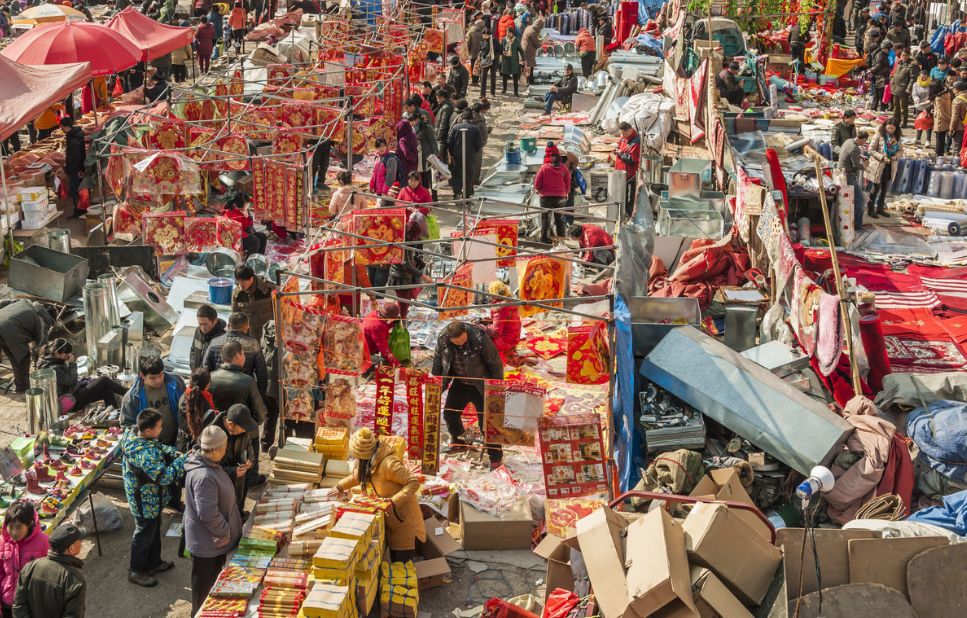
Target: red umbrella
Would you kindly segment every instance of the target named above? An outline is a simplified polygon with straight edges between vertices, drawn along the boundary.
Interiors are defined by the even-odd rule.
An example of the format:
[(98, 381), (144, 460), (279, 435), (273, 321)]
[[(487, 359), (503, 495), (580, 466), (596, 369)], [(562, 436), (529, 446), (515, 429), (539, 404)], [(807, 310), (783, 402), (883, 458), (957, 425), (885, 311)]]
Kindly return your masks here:
[(35, 27), (5, 48), (0, 54), (22, 64), (33, 65), (65, 64), (79, 62), (91, 62), (91, 76), (110, 75), (127, 69), (137, 64), (143, 53), (129, 40), (121, 34), (100, 24), (85, 22), (65, 22)]

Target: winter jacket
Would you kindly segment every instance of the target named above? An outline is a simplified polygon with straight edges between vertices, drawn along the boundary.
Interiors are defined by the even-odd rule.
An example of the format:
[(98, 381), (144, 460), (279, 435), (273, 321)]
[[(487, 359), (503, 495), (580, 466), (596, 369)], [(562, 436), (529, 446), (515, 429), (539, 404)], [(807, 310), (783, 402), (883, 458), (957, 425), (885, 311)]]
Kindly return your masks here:
[(198, 52), (201, 57), (211, 57), (215, 39), (215, 28), (211, 23), (198, 25), (195, 36)]
[(450, 101), (446, 101), (438, 108), (436, 116), (435, 134), (439, 149), (438, 152), (444, 154), (444, 159), (447, 148), (447, 143), (450, 129), (452, 124), (454, 112), (454, 108)]
[(25, 566), (20, 574), (12, 608), (13, 618), (84, 618), (86, 609), (86, 583), (82, 574), (83, 562), (78, 558), (50, 550), (45, 557), (32, 561)]
[(831, 140), (832, 146), (839, 147), (843, 145), (847, 139), (854, 139), (856, 136), (856, 129), (855, 125), (850, 125), (842, 121), (835, 125)]
[(85, 166), (86, 152), (85, 138), (83, 130), (79, 127), (73, 126), (66, 132), (65, 147), (65, 158), (64, 171), (69, 176), (74, 176), (83, 171)]
[[(875, 133), (869, 148), (869, 153), (878, 152), (885, 154), (884, 146), (881, 134), (878, 129)], [(891, 163), (891, 180), (895, 178), (898, 168), (899, 159), (902, 157), (903, 147), (901, 142), (898, 150), (895, 154)]]
[(891, 80), (891, 89), (893, 96), (902, 96), (909, 93), (916, 78), (915, 72), (916, 66), (913, 62), (908, 60), (907, 62), (899, 61), (895, 65)]
[(852, 138), (847, 140), (840, 147), (840, 151), (838, 157), (838, 167), (843, 170), (846, 175), (848, 180), (852, 182), (857, 182), (864, 169), (861, 150), (858, 144)]
[(873, 53), (870, 63), (870, 72), (877, 88), (885, 87), (890, 75), (889, 55), (886, 51), (879, 49)]
[(268, 373), (268, 387), (265, 392), (266, 396), (278, 399), (279, 395), (279, 388), (278, 377), (280, 372), (279, 367), (281, 361), (281, 357), (278, 353), (276, 342), (276, 329), (274, 320), (264, 325), (261, 345), (265, 359)]
[(521, 66), (523, 62), (523, 54), (521, 50), (520, 38), (515, 35), (512, 39), (508, 37), (504, 39), (500, 59), (500, 71), (502, 75), (511, 76), (518, 76), (521, 72)]
[(211, 372), (211, 384), (209, 388), (217, 410), (227, 410), (231, 405), (242, 404), (248, 407), (257, 423), (261, 424), (266, 416), (266, 411), (262, 396), (254, 378), (247, 374), (242, 367), (237, 367), (228, 363), (222, 363), (219, 368)]
[(393, 286), (398, 285), (412, 285), (420, 283), (426, 266), (424, 261), (420, 253), (408, 248), (404, 250), (404, 258), (399, 264), (391, 264), (389, 278), (387, 285)]
[(428, 118), (428, 114), (423, 114), (416, 130), (416, 137), (419, 144), (419, 151), (421, 159), (421, 165), (423, 170), (427, 170), (427, 160), (432, 155), (439, 155), (439, 147), (433, 125), (432, 121)]
[(229, 16), (228, 23), (231, 30), (243, 30), (246, 28), (247, 20), (247, 11), (241, 7), (234, 7)]
[(951, 123), (953, 95), (949, 89), (944, 89), (934, 98), (934, 126), (936, 131), (948, 131)]
[(917, 111), (921, 111), (930, 107), (931, 82), (929, 80), (925, 83), (922, 83), (918, 80), (914, 82), (911, 93), (914, 106)]
[(39, 515), (35, 511), (33, 527), (26, 537), (18, 542), (13, 540), (4, 526), (0, 535), (0, 600), (5, 607), (12, 607), (19, 575), (24, 567), (31, 561), (46, 556), (49, 549), (49, 542), (48, 537), (43, 531), (40, 524)]
[[(398, 198), (398, 202), (405, 202), (415, 204), (432, 203), (432, 195), (429, 190), (419, 184), (416, 189), (412, 189), (408, 184), (400, 192)], [(418, 209), (419, 210), (429, 210), (427, 209)]]
[(30, 354), (30, 343), (37, 347), (46, 343), (49, 328), (53, 325), (47, 310), (37, 303), (26, 300), (20, 299), (0, 307), (0, 341), (11, 354), (13, 363), (19, 363)]
[(503, 42), (507, 34), (507, 32), (514, 29), (514, 20), (513, 16), (507, 15), (502, 15), (498, 21), (496, 35), (497, 40)]
[(57, 387), (57, 395), (61, 396), (73, 393), (78, 383), (77, 364), (47, 354), (39, 364), (39, 369), (44, 369), (48, 368), (53, 369), (56, 375)]
[(619, 142), (615, 158), (615, 170), (626, 170), (626, 176), (629, 181), (636, 177), (640, 163), (640, 135), (636, 132), (629, 138), (622, 138)]
[[(414, 550), (418, 539), (421, 543), (426, 540), (425, 527), (418, 499), (420, 488), (419, 478), (410, 472), (396, 454), (394, 449), (388, 440), (380, 440), (371, 462), (371, 473), (367, 486), (362, 488), (365, 493), (387, 499), (392, 503), (385, 517), (389, 546), (391, 550)], [(351, 476), (345, 478), (338, 483), (337, 488), (342, 491), (346, 491), (360, 484), (357, 466)]]
[(580, 54), (589, 53), (594, 53), (596, 50), (595, 40), (587, 29), (582, 28), (579, 32), (574, 42), (577, 50)]
[(357, 190), (351, 186), (342, 186), (334, 190), (331, 196), (329, 206), (329, 210), (333, 218), (338, 221), (345, 217), (350, 217), (353, 210), (365, 208), (366, 204), (366, 198), (362, 195), (358, 193), (354, 194)]
[[(147, 407), (145, 389), (142, 377), (138, 376), (132, 386), (122, 399), (121, 408), (121, 426), (135, 425), (138, 414)], [(179, 401), (186, 388), (184, 381), (180, 376), (165, 372), (164, 382), (171, 408), (180, 426), (181, 420), (177, 409)]]
[(214, 371), (227, 360), (221, 358), (221, 346), (230, 341), (235, 341), (239, 343), (245, 356), (245, 363), (242, 368), (243, 372), (255, 379), (260, 392), (265, 392), (269, 385), (267, 362), (259, 340), (239, 331), (230, 330), (211, 341), (201, 364), (210, 372)]
[(245, 475), (238, 477), (236, 473), (237, 467), (244, 462), (251, 461), (254, 457), (254, 451), (250, 443), (258, 437), (257, 432), (245, 433), (233, 436), (226, 428), (225, 423), (227, 416), (226, 410), (208, 416), (205, 420), (205, 426), (216, 426), (224, 430), (228, 438), (226, 452), (219, 464), (227, 474), (234, 487), (234, 495), (237, 504), (239, 496), (243, 495), (245, 483)]
[[(463, 130), (466, 129), (466, 149), (468, 161), (473, 160), (480, 156), (483, 146), (483, 139), (479, 128), (471, 122), (461, 121), (451, 126), (447, 143), (447, 149), (455, 165), (459, 165), (462, 159), (463, 145)], [(468, 172), (470, 167), (468, 164)]]
[(864, 35), (864, 49), (870, 57), (878, 53), (881, 42), (881, 29), (874, 27), (867, 30)]
[(954, 97), (952, 101), (950, 124), (950, 131), (963, 131), (965, 126), (964, 119), (967, 114), (967, 93), (961, 93)]
[(905, 27), (898, 30), (891, 28), (886, 35), (886, 39), (892, 42), (895, 49), (908, 48), (910, 44), (910, 33)]
[(152, 519), (159, 517), (163, 508), (167, 505), (171, 495), (170, 485), (176, 484), (184, 473), (185, 455), (178, 453), (173, 447), (165, 445), (154, 439), (145, 439), (137, 434), (136, 428), (131, 427), (122, 439), (123, 465), (123, 476), (125, 492), (132, 515), (137, 518)]
[(556, 166), (549, 163), (543, 163), (537, 173), (534, 180), (534, 188), (541, 197), (567, 197), (570, 191), (571, 177), (570, 171), (567, 166), (559, 163)]
[(516, 349), (521, 339), (521, 320), (518, 306), (504, 306), (490, 310), (493, 343), (499, 352), (505, 352)]
[(192, 50), (190, 45), (186, 45), (186, 46), (176, 49), (171, 54), (171, 59), (172, 65), (186, 65), (192, 56)]
[[(185, 464), (185, 499), (184, 522), (185, 546), (191, 555), (203, 558), (210, 558), (225, 554), (236, 546), (242, 535), (242, 523), (236, 500), (235, 484), (225, 467), (208, 459), (198, 450), (189, 455)], [(215, 539), (223, 540), (221, 544), (216, 544)]]
[(226, 322), (218, 317), (214, 326), (208, 333), (204, 333), (200, 328), (196, 328), (193, 339), (189, 357), (189, 365), (192, 371), (201, 366), (205, 357), (209, 344), (216, 338), (225, 334), (226, 330)]
[[(463, 323), (468, 335), (468, 341), (459, 348), (451, 342), (445, 331), (440, 333), (435, 350), (431, 372), (435, 376), (443, 377), (443, 388), (447, 389), (452, 381), (461, 377), (495, 379), (503, 379), (503, 362), (491, 338), (479, 325)], [(461, 376), (451, 375), (454, 354), (464, 352), (464, 361), (466, 372)], [(483, 379), (472, 379), (467, 381), (482, 394), (484, 389)]]
[(613, 237), (600, 227), (592, 224), (582, 224), (582, 234), (579, 240), (579, 247), (583, 249), (590, 249), (584, 253), (582, 260), (589, 262), (594, 261), (593, 251), (591, 249), (603, 247), (613, 247), (614, 243)]
[[(408, 119), (401, 119), (397, 124), (396, 129), (397, 141), (396, 158), (401, 166), (400, 177), (405, 180), (410, 172), (417, 171), (419, 164), (419, 154), (418, 139), (413, 130)], [(401, 185), (406, 183), (401, 182)]]
[(369, 353), (374, 354), (379, 353), (385, 361), (394, 366), (399, 364), (399, 363), (389, 348), (389, 335), (392, 327), (389, 322), (379, 317), (378, 311), (374, 310), (364, 317), (362, 325), (364, 335)]
[(557, 94), (560, 101), (564, 104), (570, 104), (573, 95), (577, 89), (577, 77), (573, 72), (570, 76), (566, 75), (563, 76), (553, 84), (557, 89)]
[(536, 66), (536, 61), (537, 53), (541, 46), (540, 36), (543, 24), (543, 19), (539, 18), (533, 24), (525, 28), (522, 35), (521, 48), (525, 64), (530, 67)]
[(470, 79), (469, 72), (461, 63), (455, 67), (451, 66), (447, 81), (447, 85), (456, 93), (458, 98), (462, 98), (466, 97)]
[(488, 141), (489, 133), (487, 126), (485, 117), (481, 113), (473, 112), (473, 116), (470, 122), (475, 125), (479, 129), (482, 140), (482, 147), (486, 147)]
[(208, 16), (209, 23), (213, 26), (215, 33), (215, 39), (218, 40), (223, 39), (224, 21), (218, 10), (213, 8), (213, 9)]
[(474, 23), (470, 28), (466, 35), (466, 39), (467, 51), (471, 59), (476, 59), (479, 55), (482, 47), (484, 30), (482, 26), (476, 23)]
[(369, 184), (370, 191), (377, 195), (386, 195), (393, 184), (399, 181), (400, 175), (398, 170), (399, 164), (395, 153), (389, 152), (377, 158)]
[(276, 286), (260, 275), (256, 275), (253, 286), (248, 290), (243, 290), (240, 286), (236, 286), (233, 291), (231, 307), (233, 312), (241, 312), (249, 317), (249, 334), (257, 340), (261, 337), (262, 326), (274, 317), (274, 311), (272, 294)]

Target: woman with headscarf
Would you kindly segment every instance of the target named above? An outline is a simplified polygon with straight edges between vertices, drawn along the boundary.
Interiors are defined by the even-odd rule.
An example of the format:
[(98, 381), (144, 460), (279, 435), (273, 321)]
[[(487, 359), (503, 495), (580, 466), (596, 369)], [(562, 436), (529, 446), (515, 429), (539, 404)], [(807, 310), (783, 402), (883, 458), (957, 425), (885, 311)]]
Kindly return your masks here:
[(395, 562), (405, 562), (413, 558), (417, 541), (426, 541), (426, 534), (418, 499), (420, 480), (411, 473), (396, 454), (392, 444), (387, 440), (381, 440), (371, 429), (364, 427), (356, 431), (351, 438), (349, 451), (350, 457), (356, 460), (356, 466), (352, 474), (340, 481), (330, 494), (345, 494), (353, 487), (360, 486), (363, 493), (372, 494), (392, 502), (385, 519), (391, 560)]
[(560, 162), (560, 151), (552, 142), (548, 142), (545, 151), (544, 162), (536, 174), (534, 181), (534, 188), (540, 196), (541, 216), (541, 230), (540, 241), (545, 244), (551, 244), (551, 217), (553, 212), (554, 228), (558, 238), (564, 238), (566, 233), (566, 221), (564, 215), (558, 212), (566, 203), (571, 184), (571, 176), (568, 167)]
[(410, 172), (418, 171), (419, 161), (419, 145), (418, 138), (414, 132), (406, 113), (404, 117), (398, 122), (396, 128), (397, 141), (396, 156), (398, 164), (402, 166), (398, 177), (407, 178)]
[(533, 72), (536, 66), (536, 60), (537, 54), (541, 46), (541, 34), (544, 23), (543, 17), (539, 17), (530, 25), (525, 28), (522, 35), (521, 50), (524, 58), (525, 72), (528, 84), (533, 84)]

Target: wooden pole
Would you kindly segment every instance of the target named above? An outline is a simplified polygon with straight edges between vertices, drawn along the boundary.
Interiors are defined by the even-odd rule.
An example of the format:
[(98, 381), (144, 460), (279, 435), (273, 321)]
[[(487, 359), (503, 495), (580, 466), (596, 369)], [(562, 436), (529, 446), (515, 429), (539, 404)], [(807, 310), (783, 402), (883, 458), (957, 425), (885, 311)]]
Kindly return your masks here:
[(855, 395), (862, 395), (861, 383), (855, 351), (849, 314), (849, 304), (845, 291), (838, 261), (838, 257), (831, 219), (828, 210), (825, 190), (823, 185), (821, 161), (825, 160), (817, 151), (808, 145), (804, 149), (805, 154), (813, 159), (816, 174), (819, 185), (819, 193), (825, 231), (828, 241), (837, 294), (839, 297), (840, 309), (850, 362), (850, 371)]

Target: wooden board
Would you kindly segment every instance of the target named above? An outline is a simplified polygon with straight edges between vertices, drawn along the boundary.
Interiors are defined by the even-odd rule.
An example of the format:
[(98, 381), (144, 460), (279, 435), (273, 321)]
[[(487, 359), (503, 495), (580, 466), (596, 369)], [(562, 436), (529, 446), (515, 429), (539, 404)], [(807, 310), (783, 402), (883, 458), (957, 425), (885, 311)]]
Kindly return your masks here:
[(907, 568), (907, 585), (910, 592), (911, 603), (919, 618), (943, 618), (965, 615), (964, 600), (967, 596), (967, 544), (961, 543), (927, 550), (913, 557), (909, 562)]
[[(849, 584), (849, 558), (847, 541), (851, 539), (862, 539), (877, 538), (881, 536), (879, 531), (815, 529), (816, 547), (821, 567), (823, 586), (831, 587)], [(796, 528), (784, 528), (777, 530), (776, 545), (782, 548), (785, 557), (784, 562), (785, 576), (789, 598), (794, 598), (800, 594), (799, 589), (800, 570), (803, 571), (802, 593), (807, 594), (817, 590), (816, 571), (811, 541), (807, 537), (805, 553), (801, 564), (800, 559), (804, 530)]]
[(849, 571), (851, 583), (876, 583), (895, 589), (909, 598), (906, 579), (907, 563), (915, 556), (928, 549), (948, 545), (948, 539), (944, 537), (912, 537), (907, 538), (873, 539), (853, 539), (848, 542), (849, 552)]
[[(851, 584), (830, 588), (825, 588), (822, 592), (822, 603), (818, 591), (803, 596), (799, 604), (798, 618), (857, 618), (864, 617), (889, 618), (917, 618), (918, 615), (904, 597), (894, 589), (876, 584)], [(795, 616), (796, 599), (789, 601), (788, 616)], [(919, 618), (924, 617), (921, 613)]]

